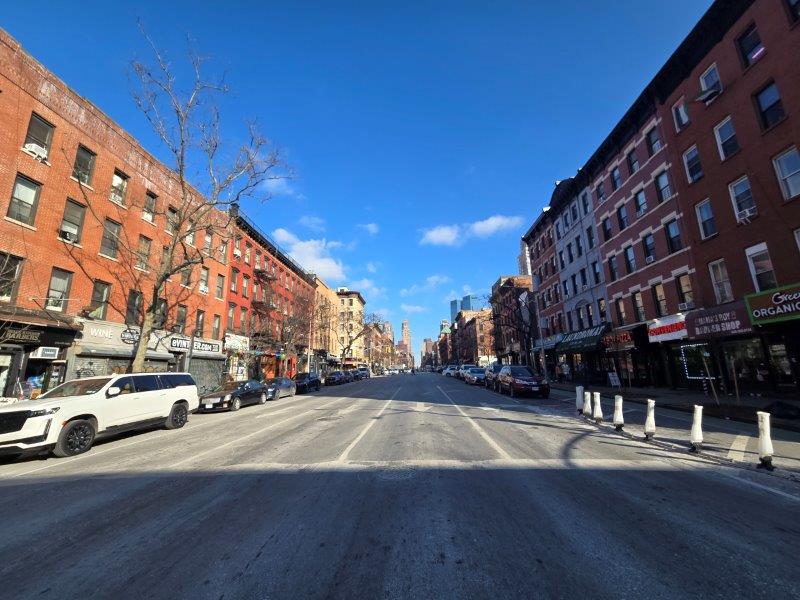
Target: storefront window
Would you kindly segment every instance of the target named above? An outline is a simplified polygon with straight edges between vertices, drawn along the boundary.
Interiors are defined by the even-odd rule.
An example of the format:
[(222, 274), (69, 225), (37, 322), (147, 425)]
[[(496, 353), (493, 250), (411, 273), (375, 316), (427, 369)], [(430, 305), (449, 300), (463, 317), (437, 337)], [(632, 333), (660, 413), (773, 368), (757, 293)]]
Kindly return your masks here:
[(775, 375), (778, 385), (794, 386), (797, 383), (793, 372), (786, 345), (783, 343), (771, 343), (768, 347), (770, 364)]
[(723, 345), (724, 356), (727, 366), (732, 375), (736, 377), (736, 383), (741, 388), (746, 388), (762, 387), (768, 383), (769, 370), (765, 362), (760, 341), (754, 338), (746, 340), (728, 342)]

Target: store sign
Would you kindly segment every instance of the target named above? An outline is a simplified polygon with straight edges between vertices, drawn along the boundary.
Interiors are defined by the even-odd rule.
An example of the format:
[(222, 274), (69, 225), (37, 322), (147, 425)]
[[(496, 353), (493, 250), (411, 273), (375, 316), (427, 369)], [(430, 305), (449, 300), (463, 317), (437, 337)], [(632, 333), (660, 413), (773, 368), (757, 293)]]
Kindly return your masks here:
[(127, 328), (120, 333), (120, 339), (123, 343), (131, 345), (136, 344), (139, 340), (141, 336), (140, 331), (136, 329), (131, 328)]
[(0, 340), (4, 343), (14, 343), (26, 345), (48, 345), (64, 347), (71, 345), (76, 331), (70, 330), (64, 330), (54, 331), (51, 329), (43, 329), (25, 326), (16, 327), (10, 326), (0, 327)]
[(677, 314), (657, 319), (648, 323), (648, 338), (651, 343), (671, 341), (681, 339), (687, 337), (686, 316), (683, 314)]
[[(222, 346), (220, 342), (213, 342), (195, 339), (194, 341), (193, 350), (200, 352), (209, 352), (218, 353), (222, 351)], [(185, 338), (171, 337), (169, 347), (173, 350), (189, 350), (191, 346), (189, 338)]]
[(243, 352), (247, 352), (250, 346), (248, 337), (226, 332), (225, 337), (225, 349), (229, 351)]
[(723, 337), (731, 335), (746, 334), (753, 332), (748, 316), (748, 312), (743, 300), (732, 304), (712, 309), (705, 309), (689, 312), (686, 317), (688, 337), (693, 338), (710, 338)]
[(630, 330), (613, 330), (602, 338), (602, 343), (606, 350), (611, 352), (629, 350), (635, 348), (635, 341), (634, 341)]
[(608, 324), (604, 323), (597, 326), (566, 334), (558, 346), (558, 351), (579, 350), (590, 350), (596, 348), (601, 336), (608, 328)]
[(800, 283), (781, 287), (765, 292), (746, 296), (747, 309), (750, 321), (754, 325), (758, 325), (796, 319), (800, 319)]

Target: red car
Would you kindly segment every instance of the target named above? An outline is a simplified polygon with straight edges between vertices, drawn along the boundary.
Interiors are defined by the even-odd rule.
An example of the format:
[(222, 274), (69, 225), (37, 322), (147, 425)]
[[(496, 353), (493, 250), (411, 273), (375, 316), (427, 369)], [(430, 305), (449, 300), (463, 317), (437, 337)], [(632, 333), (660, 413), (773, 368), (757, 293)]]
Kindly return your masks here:
[(497, 383), (501, 394), (507, 391), (512, 398), (517, 395), (530, 394), (535, 394), (545, 399), (549, 397), (550, 393), (550, 388), (549, 384), (542, 375), (535, 374), (528, 366), (520, 365), (504, 365), (497, 376)]

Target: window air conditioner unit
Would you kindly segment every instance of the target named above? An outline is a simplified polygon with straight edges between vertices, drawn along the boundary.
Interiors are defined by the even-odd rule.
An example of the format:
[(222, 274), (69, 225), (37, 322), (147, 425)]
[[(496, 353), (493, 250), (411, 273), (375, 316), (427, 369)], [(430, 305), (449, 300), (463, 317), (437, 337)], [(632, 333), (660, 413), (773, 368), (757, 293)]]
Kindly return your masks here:
[(33, 142), (29, 142), (24, 145), (24, 149), (33, 154), (37, 160), (46, 160), (48, 155), (48, 151), (43, 147)]
[(242, 254), (241, 250), (239, 249), (234, 248), (233, 253), (234, 257), (239, 258), (241, 258)]
[(690, 302), (679, 303), (678, 306), (679, 311), (685, 311), (690, 310), (694, 308), (694, 302), (690, 301)]
[(65, 241), (74, 242), (76, 241), (76, 237), (72, 232), (64, 230), (59, 231), (59, 237)]
[(199, 286), (199, 290), (200, 292), (205, 294), (208, 293), (209, 289), (207, 285), (200, 284)]
[(737, 212), (737, 223), (749, 223), (751, 218), (757, 216), (757, 211), (756, 207), (752, 207)]
[(648, 255), (645, 260), (646, 264), (649, 264), (654, 262), (655, 258), (656, 257), (652, 255)]
[(642, 208), (636, 211), (636, 217), (638, 218), (642, 217), (645, 213), (646, 212), (646, 208)]

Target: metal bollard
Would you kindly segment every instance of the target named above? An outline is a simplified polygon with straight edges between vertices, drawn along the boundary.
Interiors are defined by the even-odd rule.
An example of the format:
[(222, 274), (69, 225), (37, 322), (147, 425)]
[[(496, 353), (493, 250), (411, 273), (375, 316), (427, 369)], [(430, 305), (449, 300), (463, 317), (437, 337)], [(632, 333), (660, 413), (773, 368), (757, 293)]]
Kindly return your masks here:
[(582, 411), (583, 416), (587, 419), (591, 417), (592, 413), (592, 405), (591, 392), (585, 391), (584, 394), (584, 401)]
[(615, 402), (613, 418), (613, 424), (615, 427), (616, 431), (622, 431), (624, 426), (623, 405), (623, 399), (621, 395), (615, 395)]
[(594, 402), (593, 417), (596, 423), (600, 424), (603, 420), (603, 415), (600, 397), (600, 392), (594, 392), (593, 394)]
[(647, 414), (645, 424), (644, 426), (645, 440), (651, 440), (655, 435), (656, 430), (654, 408), (655, 410), (655, 401), (648, 398), (647, 403)]
[(703, 442), (702, 425), (702, 418), (703, 406), (698, 405), (694, 405), (693, 423), (692, 424), (690, 439), (690, 452), (695, 453), (699, 453)]
[(772, 457), (774, 452), (771, 438), (770, 425), (770, 413), (767, 412), (757, 411), (759, 434), (759, 463), (758, 468), (763, 468), (769, 470), (774, 470), (772, 463)]
[(583, 406), (584, 390), (583, 386), (576, 386), (576, 408), (579, 415), (582, 411)]

